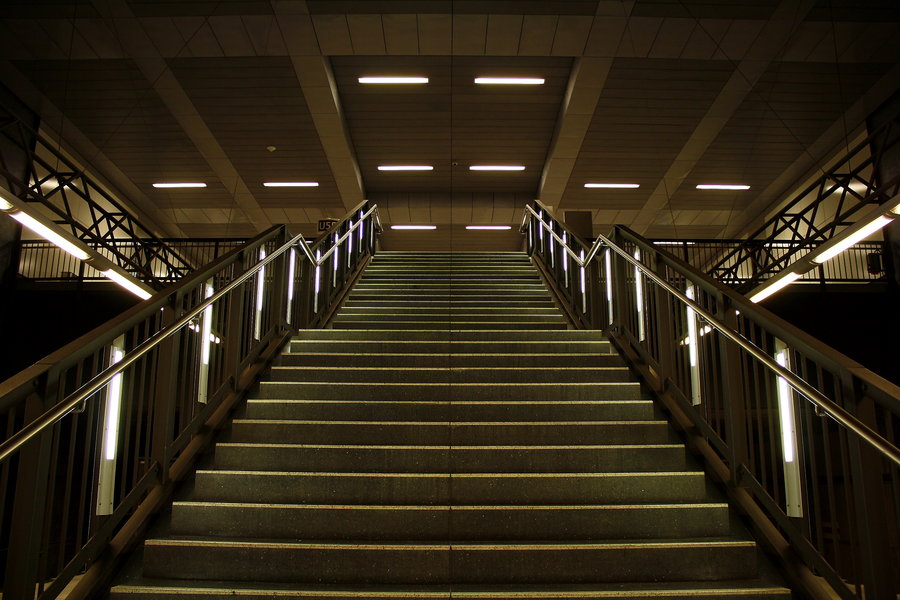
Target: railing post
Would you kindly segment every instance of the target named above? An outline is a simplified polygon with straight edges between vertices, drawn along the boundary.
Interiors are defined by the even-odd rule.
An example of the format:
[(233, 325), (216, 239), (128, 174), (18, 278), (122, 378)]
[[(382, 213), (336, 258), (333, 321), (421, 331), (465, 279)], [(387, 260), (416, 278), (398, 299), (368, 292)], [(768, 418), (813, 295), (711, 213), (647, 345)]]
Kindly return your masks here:
[[(160, 465), (159, 474), (161, 483), (166, 483), (169, 478), (169, 468), (171, 460), (170, 445), (174, 437), (174, 428), (179, 362), (179, 350), (178, 339), (181, 334), (175, 334), (162, 341), (157, 348), (157, 373), (154, 403), (153, 426), (153, 437), (150, 456)], [(181, 293), (174, 295), (171, 300), (173, 305), (162, 307), (161, 329), (167, 327), (179, 318), (179, 311), (182, 301)]]
[[(658, 358), (660, 371), (658, 392), (662, 392), (666, 389), (667, 381), (672, 378), (675, 368), (675, 351), (677, 343), (674, 333), (673, 324), (675, 313), (672, 295), (658, 285), (653, 285), (655, 300), (652, 305), (657, 313), (647, 319), (647, 323), (656, 323), (657, 337)], [(665, 280), (665, 274), (660, 267), (659, 255), (655, 253), (647, 259), (652, 260), (654, 272)]]
[[(858, 436), (850, 434), (848, 438), (849, 467), (851, 476), (852, 493), (858, 545), (855, 551), (859, 553), (861, 570), (856, 576), (864, 586), (866, 600), (896, 600), (897, 588), (896, 566), (891, 559), (895, 554), (890, 546), (886, 524), (890, 522), (885, 511), (885, 488), (887, 484), (884, 477), (883, 468), (884, 461), (872, 447), (862, 442)], [(850, 374), (845, 372), (842, 377), (842, 385), (846, 408), (854, 414), (868, 426), (875, 428), (875, 403), (865, 393)]]
[[(743, 465), (747, 463), (748, 452), (746, 426), (746, 407), (745, 388), (740, 349), (735, 344), (725, 341), (720, 346), (719, 354), (721, 379), (725, 384), (722, 389), (725, 412), (725, 431), (727, 432), (728, 460), (730, 470), (731, 482), (735, 486), (739, 485)], [(716, 294), (717, 318), (733, 330), (738, 330), (737, 315), (729, 300), (723, 294)]]
[[(35, 597), (35, 587), (40, 578), (40, 561), (44, 534), (49, 474), (51, 463), (52, 438), (55, 430), (54, 426), (23, 447), (19, 456), (8, 553), (3, 590), (3, 597), (14, 599), (31, 599)], [(45, 394), (50, 390), (55, 390), (58, 384), (54, 376), (44, 383), (45, 396), (32, 392), (25, 401), (24, 425), (40, 417), (44, 410), (52, 405), (55, 394)]]

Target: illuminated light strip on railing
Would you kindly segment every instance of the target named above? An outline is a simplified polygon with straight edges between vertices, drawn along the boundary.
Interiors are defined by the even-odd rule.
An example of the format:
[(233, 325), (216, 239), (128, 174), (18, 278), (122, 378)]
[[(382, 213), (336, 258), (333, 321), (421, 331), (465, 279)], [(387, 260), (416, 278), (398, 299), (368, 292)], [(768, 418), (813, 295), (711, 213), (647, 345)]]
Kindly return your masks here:
[(319, 262), (320, 258), (320, 250), (316, 250), (315, 262), (314, 287), (314, 313), (318, 313), (318, 305), (320, 290), (320, 274), (321, 266)]
[[(688, 305), (686, 309), (688, 331), (687, 342), (689, 354), (689, 361), (691, 384), (691, 401), (694, 406), (700, 405), (702, 400), (701, 396), (700, 381), (699, 352), (699, 339), (697, 327), (697, 316), (695, 311)], [(695, 300), (695, 291), (694, 286), (689, 284), (686, 289), (686, 296), (692, 300)]]
[[(262, 266), (257, 273), (256, 300), (254, 324), (254, 339), (259, 340), (261, 337), (262, 315), (265, 286), (265, 266)], [(266, 258), (266, 253), (264, 248), (260, 248), (259, 255), (260, 262)]]
[(287, 297), (286, 320), (287, 324), (292, 324), (293, 305), (294, 293), (295, 266), (296, 260), (296, 251), (292, 248), (288, 254), (288, 268)]
[[(116, 482), (116, 467), (118, 447), (118, 434), (120, 419), (122, 399), (122, 373), (117, 373), (110, 381), (106, 390), (106, 406), (103, 414), (102, 445), (100, 457), (96, 506), (96, 515), (109, 515), (113, 513)], [(120, 336), (112, 343), (109, 366), (113, 366), (121, 361), (124, 357), (124, 337)]]
[(33, 232), (79, 260), (87, 260), (89, 256), (88, 252), (49, 227), (25, 212), (18, 211), (13, 213), (9, 213), (9, 216), (14, 219)]
[(142, 288), (136, 283), (113, 268), (101, 271), (104, 276), (130, 292), (145, 300), (151, 297), (152, 293)]
[[(567, 253), (563, 253), (562, 257), (564, 276), (564, 284), (567, 288), (569, 283), (568, 260)], [(564, 231), (561, 236), (563, 246), (567, 246), (567, 236)]]
[(336, 232), (333, 237), (333, 244), (332, 248), (333, 254), (333, 273), (332, 284), (335, 288), (337, 286), (337, 282), (339, 262), (339, 237)]
[[(208, 402), (208, 381), (212, 332), (213, 306), (211, 303), (204, 310), (201, 317), (200, 336), (200, 363), (198, 377), (198, 402), (204, 404)], [(204, 298), (207, 299), (213, 296), (214, 291), (211, 279), (204, 284)]]
[[(636, 305), (638, 324), (638, 337), (640, 341), (644, 341), (646, 337), (646, 329), (644, 319), (643, 279), (640, 267), (634, 266), (635, 276), (635, 283)], [(635, 248), (634, 255), (635, 260), (640, 263), (640, 250)]]
[(586, 298), (587, 297), (586, 292), (585, 267), (583, 266), (585, 253), (582, 249), (580, 254), (582, 261), (582, 265), (580, 268), (580, 282), (581, 286), (582, 308), (582, 313), (587, 313)]
[[(353, 243), (353, 237), (352, 235), (347, 238), (348, 246), (347, 254), (347, 258), (348, 264), (352, 257)], [(351, 229), (354, 224), (352, 220), (348, 222)]]
[[(784, 473), (786, 514), (790, 517), (803, 517), (801, 482), (799, 467), (799, 461), (796, 460), (798, 444), (796, 429), (793, 392), (784, 377), (777, 376), (777, 397), (779, 408), (779, 417)], [(775, 359), (778, 364), (786, 369), (790, 369), (789, 350), (783, 342), (776, 340), (776, 352)]]
[(604, 254), (605, 258), (605, 277), (607, 301), (608, 309), (609, 325), (612, 325), (614, 321), (613, 298), (612, 278), (611, 257), (612, 250), (608, 248)]

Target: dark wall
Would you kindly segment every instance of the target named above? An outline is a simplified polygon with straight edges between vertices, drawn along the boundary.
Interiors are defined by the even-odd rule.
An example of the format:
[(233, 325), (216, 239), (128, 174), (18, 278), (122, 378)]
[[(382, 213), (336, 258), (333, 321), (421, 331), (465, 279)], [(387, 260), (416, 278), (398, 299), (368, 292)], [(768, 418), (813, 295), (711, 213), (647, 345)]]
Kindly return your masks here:
[(32, 289), (3, 290), (0, 308), (0, 381), (4, 380), (86, 333), (134, 306), (140, 299), (112, 284), (88, 284), (81, 289), (54, 287), (50, 284)]
[(873, 284), (856, 286), (830, 284), (824, 290), (819, 286), (795, 285), (765, 300), (762, 305), (784, 319), (868, 368), (896, 384), (900, 385), (900, 296), (895, 285)]

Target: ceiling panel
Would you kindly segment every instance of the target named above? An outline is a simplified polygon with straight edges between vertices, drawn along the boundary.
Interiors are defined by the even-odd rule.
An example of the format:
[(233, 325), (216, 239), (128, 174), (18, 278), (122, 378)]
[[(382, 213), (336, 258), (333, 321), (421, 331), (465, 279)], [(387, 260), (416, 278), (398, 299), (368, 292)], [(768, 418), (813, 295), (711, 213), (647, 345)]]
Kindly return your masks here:
[[(331, 209), (342, 206), (330, 168), (290, 59), (286, 57), (243, 57), (226, 59), (190, 58), (169, 60), (169, 65), (197, 109), (251, 192), (263, 208), (284, 208), (318, 205)], [(265, 181), (318, 181), (320, 186), (313, 188), (264, 188)]]

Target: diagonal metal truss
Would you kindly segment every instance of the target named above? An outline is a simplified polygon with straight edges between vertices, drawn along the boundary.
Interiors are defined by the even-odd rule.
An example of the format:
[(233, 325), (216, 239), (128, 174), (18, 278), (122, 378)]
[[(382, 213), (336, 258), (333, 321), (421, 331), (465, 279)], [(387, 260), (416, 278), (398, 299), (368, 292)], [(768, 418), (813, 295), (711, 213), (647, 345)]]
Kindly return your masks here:
[(24, 154), (26, 169), (23, 177), (21, 167), (13, 169), (0, 153), (0, 177), (5, 178), (8, 189), (24, 202), (40, 205), (43, 213), (101, 254), (139, 279), (158, 289), (191, 272), (195, 268), (190, 262), (147, 229), (123, 206), (50, 142), (41, 136), (7, 107), (0, 103), (0, 137), (6, 146)]
[[(865, 207), (881, 204), (894, 197), (900, 190), (900, 176), (884, 183), (876, 180), (880, 164), (889, 149), (900, 144), (900, 114), (895, 114), (893, 118), (881, 125), (817, 180), (801, 192), (778, 213), (752, 234), (740, 245), (726, 254), (707, 270), (711, 276), (742, 290), (751, 289), (766, 279), (775, 274), (855, 222), (854, 216)], [(786, 242), (790, 245), (790, 252), (785, 253), (783, 247)]]

